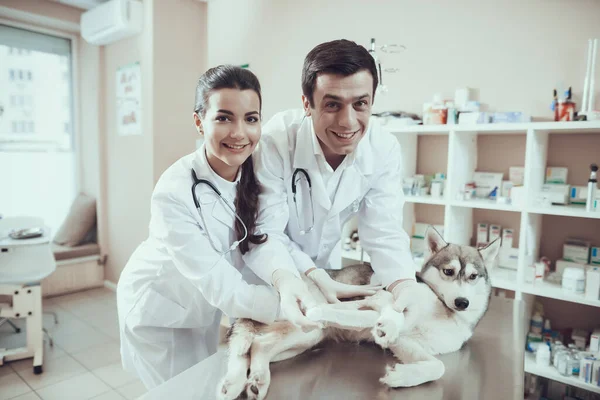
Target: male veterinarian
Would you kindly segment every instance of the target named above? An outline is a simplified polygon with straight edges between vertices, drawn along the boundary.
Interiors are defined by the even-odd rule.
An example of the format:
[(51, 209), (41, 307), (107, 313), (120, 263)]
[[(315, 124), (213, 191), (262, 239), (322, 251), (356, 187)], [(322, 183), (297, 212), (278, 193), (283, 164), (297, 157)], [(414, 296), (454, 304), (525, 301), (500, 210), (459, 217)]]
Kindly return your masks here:
[(302, 326), (301, 310), (315, 304), (298, 274), (305, 274), (317, 284), (330, 302), (356, 295), (356, 287), (334, 282), (322, 268), (339, 268), (341, 228), (352, 216), (357, 214), (361, 246), (369, 253), (377, 282), (394, 295), (396, 309), (415, 315), (419, 310), (411, 291), (416, 287), (415, 268), (409, 246), (409, 238), (402, 226), (403, 196), (401, 189), (401, 158), (398, 140), (382, 130), (376, 121), (369, 120), (378, 82), (376, 66), (372, 57), (365, 48), (347, 40), (337, 40), (317, 45), (305, 58), (302, 74), (303, 110), (285, 111), (274, 116), (263, 128), (263, 140), (255, 158), (257, 178), (263, 187), (257, 224), (257, 233), (266, 233), (270, 236), (265, 243), (252, 247), (243, 259), (261, 279), (274, 285), (281, 293), (281, 312)]

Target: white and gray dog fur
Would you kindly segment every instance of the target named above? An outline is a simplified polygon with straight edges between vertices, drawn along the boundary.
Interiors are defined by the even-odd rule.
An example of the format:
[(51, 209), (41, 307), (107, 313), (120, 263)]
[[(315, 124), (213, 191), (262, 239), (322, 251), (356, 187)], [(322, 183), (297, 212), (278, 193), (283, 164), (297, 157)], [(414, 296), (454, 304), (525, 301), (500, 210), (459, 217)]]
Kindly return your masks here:
[[(481, 249), (446, 243), (436, 230), (429, 226), (426, 236), (429, 253), (418, 277), (420, 282), (417, 289), (411, 289), (411, 299), (417, 298), (420, 305), (418, 315), (411, 313), (409, 308), (399, 313), (392, 307), (393, 301), (392, 294), (382, 289), (368, 298), (328, 305), (326, 300), (312, 280), (304, 279), (311, 293), (322, 307), (364, 315), (372, 313), (366, 328), (346, 329), (330, 324), (321, 329), (305, 332), (289, 322), (281, 321), (267, 325), (246, 319), (238, 319), (228, 332), (228, 352), (227, 372), (217, 388), (218, 399), (265, 399), (270, 383), (269, 363), (291, 358), (308, 350), (326, 340), (353, 342), (374, 342), (385, 349), (389, 349), (401, 363), (389, 367), (381, 382), (391, 387), (408, 387), (439, 379), (445, 372), (444, 364), (434, 356), (459, 350), (471, 337), (476, 326), (487, 310), (492, 290), (489, 273), (497, 255), (500, 244), (498, 240)], [(369, 265), (357, 265), (329, 272), (333, 279), (348, 284), (360, 285), (370, 283), (374, 273)]]

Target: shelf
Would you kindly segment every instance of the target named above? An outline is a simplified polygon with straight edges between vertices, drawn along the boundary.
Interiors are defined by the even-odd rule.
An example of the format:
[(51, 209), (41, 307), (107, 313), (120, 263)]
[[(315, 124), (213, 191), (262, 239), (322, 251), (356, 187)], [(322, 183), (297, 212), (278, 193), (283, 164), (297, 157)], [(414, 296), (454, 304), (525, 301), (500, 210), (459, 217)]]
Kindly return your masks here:
[(342, 248), (341, 254), (342, 258), (343, 258), (360, 262), (370, 262), (370, 258), (367, 253), (363, 251), (363, 257), (361, 260), (361, 252), (356, 250), (343, 250)]
[(564, 376), (559, 373), (556, 368), (550, 365), (544, 366), (537, 365), (535, 361), (535, 354), (527, 352), (525, 352), (524, 367), (525, 372), (549, 379), (596, 393), (600, 393), (600, 386), (597, 386), (583, 382), (579, 377), (571, 376)]
[(405, 201), (408, 203), (429, 204), (440, 205), (444, 205), (447, 203), (446, 202), (443, 197), (432, 197), (431, 195), (421, 196), (417, 196), (405, 195)]
[(403, 125), (389, 119), (387, 123), (382, 122), (382, 126), (387, 130), (393, 133), (415, 133), (420, 135), (431, 134), (442, 135), (449, 134), (450, 131), (461, 132), (474, 132), (482, 134), (524, 134), (530, 129), (552, 133), (571, 134), (589, 133), (594, 134), (600, 133), (600, 121), (553, 122), (502, 123), (494, 124), (450, 125)]
[(448, 135), (450, 130), (451, 125), (400, 125), (391, 121), (386, 124), (382, 124), (382, 128), (394, 134), (403, 133), (413, 133), (419, 135)]
[(551, 206), (536, 206), (528, 207), (528, 212), (538, 214), (552, 215), (573, 217), (586, 218), (596, 219), (600, 219), (600, 211), (589, 212), (585, 210), (585, 206), (581, 205), (553, 205)]
[(457, 132), (475, 132), (479, 134), (518, 134), (525, 135), (530, 127), (532, 123), (500, 123), (496, 124), (484, 124), (462, 125), (456, 125), (451, 129)]
[(494, 200), (482, 199), (475, 199), (471, 200), (455, 200), (450, 203), (451, 205), (460, 207), (473, 208), (495, 210), (507, 211), (516, 212), (521, 212), (521, 209), (511, 204), (505, 204), (499, 203)]
[(544, 281), (533, 283), (524, 283), (520, 289), (524, 293), (526, 293), (549, 298), (552, 298), (564, 301), (588, 305), (598, 307), (600, 307), (600, 300), (594, 300), (586, 299), (584, 294), (573, 294), (563, 290), (561, 286), (557, 284)]
[(517, 289), (517, 275), (516, 270), (506, 268), (496, 267), (491, 271), (490, 276), (492, 287), (502, 289), (516, 291)]

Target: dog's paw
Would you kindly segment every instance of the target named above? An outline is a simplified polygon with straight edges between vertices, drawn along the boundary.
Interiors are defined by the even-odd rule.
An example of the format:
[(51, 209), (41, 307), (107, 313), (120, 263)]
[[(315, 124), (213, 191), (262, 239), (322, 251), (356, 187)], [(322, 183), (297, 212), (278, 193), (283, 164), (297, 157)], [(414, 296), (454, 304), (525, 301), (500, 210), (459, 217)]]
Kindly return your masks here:
[(217, 400), (233, 400), (238, 399), (245, 389), (246, 387), (246, 379), (241, 379), (229, 380), (227, 376), (217, 385)]
[(397, 387), (409, 387), (416, 386), (423, 383), (423, 377), (418, 368), (416, 368), (412, 365), (397, 364), (395, 365), (386, 367), (386, 375), (380, 379), (380, 382), (390, 387), (396, 388)]
[(249, 400), (261, 400), (265, 398), (267, 394), (269, 388), (270, 382), (270, 372), (269, 368), (263, 369), (262, 368), (258, 370), (252, 370), (250, 374), (246, 383), (246, 395)]
[(398, 339), (403, 322), (403, 318), (402, 314), (392, 311), (384, 314), (378, 319), (375, 326), (371, 332), (375, 342), (380, 346), (384, 348), (388, 348), (392, 344)]

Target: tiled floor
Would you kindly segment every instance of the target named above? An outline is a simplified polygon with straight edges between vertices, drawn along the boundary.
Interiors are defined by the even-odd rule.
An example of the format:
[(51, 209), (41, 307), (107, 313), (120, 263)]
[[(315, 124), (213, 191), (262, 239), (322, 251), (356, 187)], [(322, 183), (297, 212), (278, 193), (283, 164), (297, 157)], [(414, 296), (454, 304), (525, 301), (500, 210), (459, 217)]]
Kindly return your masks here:
[[(134, 376), (122, 369), (120, 358), (118, 324), (115, 292), (102, 288), (43, 300), (44, 311), (53, 311), (58, 314), (59, 322), (56, 326), (51, 315), (44, 314), (44, 325), (54, 337), (54, 347), (49, 347), (47, 339), (43, 374), (33, 375), (32, 359), (28, 359), (7, 363), (0, 367), (0, 400), (12, 399), (17, 400), (76, 400), (93, 399), (100, 400), (135, 399), (142, 395), (146, 390), (142, 383)], [(11, 348), (25, 345), (25, 327), (24, 320), (12, 320), (23, 330), (17, 335), (7, 323), (0, 327), (0, 348)]]

